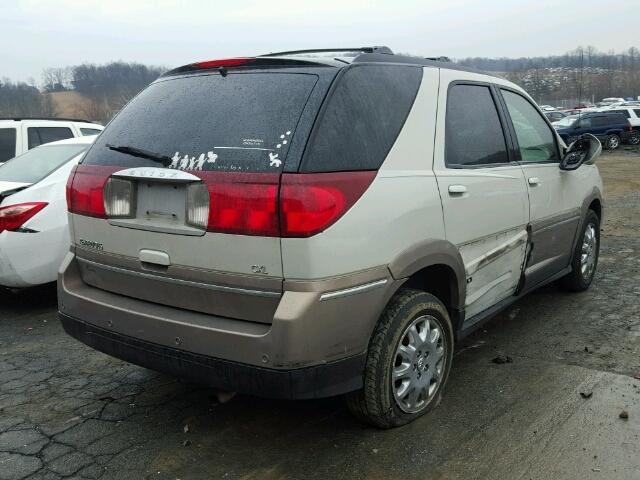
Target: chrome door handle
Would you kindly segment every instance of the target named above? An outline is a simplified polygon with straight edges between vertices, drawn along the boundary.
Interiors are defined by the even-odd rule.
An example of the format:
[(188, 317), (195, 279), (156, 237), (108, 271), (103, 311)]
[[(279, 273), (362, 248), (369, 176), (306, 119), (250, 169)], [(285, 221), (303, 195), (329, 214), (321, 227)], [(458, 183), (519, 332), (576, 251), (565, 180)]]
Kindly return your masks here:
[(539, 178), (537, 177), (531, 177), (527, 179), (529, 180), (528, 181), (529, 185), (533, 186), (537, 185), (541, 183)]
[(450, 185), (448, 188), (448, 192), (451, 194), (462, 194), (467, 192), (467, 187), (463, 185)]

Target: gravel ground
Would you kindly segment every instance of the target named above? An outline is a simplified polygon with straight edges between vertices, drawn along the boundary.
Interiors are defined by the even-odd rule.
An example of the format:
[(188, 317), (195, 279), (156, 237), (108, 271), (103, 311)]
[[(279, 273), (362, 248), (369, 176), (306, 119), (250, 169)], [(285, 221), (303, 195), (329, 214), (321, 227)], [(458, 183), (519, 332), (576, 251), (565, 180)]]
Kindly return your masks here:
[[(299, 402), (274, 401), (242, 396), (220, 405), (212, 391), (118, 361), (88, 348), (65, 335), (56, 317), (55, 291), (51, 286), (17, 294), (0, 293), (0, 479), (118, 478), (189, 479), (371, 478), (514, 479), (640, 479), (640, 381), (632, 377), (640, 373), (640, 154), (628, 151), (604, 155), (598, 163), (605, 180), (606, 205), (600, 264), (594, 285), (587, 293), (567, 294), (549, 286), (519, 301), (458, 346), (450, 383), (440, 408), (411, 425), (391, 431), (380, 431), (362, 426), (349, 416), (340, 398)], [(499, 353), (511, 356), (514, 362), (497, 366), (490, 361)], [(618, 417), (623, 410), (628, 412), (628, 420)]]

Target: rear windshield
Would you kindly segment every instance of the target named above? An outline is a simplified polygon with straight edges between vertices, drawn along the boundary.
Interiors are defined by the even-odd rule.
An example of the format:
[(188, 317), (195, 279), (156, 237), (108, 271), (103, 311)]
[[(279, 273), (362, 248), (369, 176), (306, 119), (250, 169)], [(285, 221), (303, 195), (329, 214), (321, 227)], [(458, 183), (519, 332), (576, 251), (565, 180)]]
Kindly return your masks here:
[(31, 150), (19, 156), (14, 158), (0, 166), (0, 181), (27, 183), (33, 184), (41, 180), (70, 160), (87, 149), (89, 145), (46, 145)]
[(151, 85), (127, 105), (100, 135), (82, 163), (128, 167), (143, 166), (160, 166), (157, 162), (112, 150), (107, 147), (130, 147), (171, 158), (166, 162), (170, 168), (185, 170), (258, 172), (278, 172), (282, 170), (297, 125), (306, 103), (318, 79), (317, 75), (300, 73), (229, 73), (225, 76), (212, 74), (165, 79)]

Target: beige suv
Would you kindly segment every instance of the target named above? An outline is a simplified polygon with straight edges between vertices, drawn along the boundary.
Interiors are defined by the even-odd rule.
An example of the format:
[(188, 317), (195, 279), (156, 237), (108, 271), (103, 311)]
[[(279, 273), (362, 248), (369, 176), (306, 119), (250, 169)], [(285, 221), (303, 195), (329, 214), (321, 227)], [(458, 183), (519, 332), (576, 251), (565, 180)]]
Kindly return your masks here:
[(361, 418), (382, 428), (405, 424), (437, 405), (451, 367), (454, 342), (529, 291), (558, 278), (567, 289), (583, 290), (591, 283), (598, 259), (602, 184), (594, 161), (602, 148), (594, 137), (583, 138), (567, 149), (528, 94), (503, 79), (459, 68), (455, 64), (394, 55), (384, 47), (339, 51), (286, 52), (258, 57), (207, 61), (181, 67), (162, 76), (125, 107), (98, 138), (69, 180), (68, 193), (72, 246), (59, 275), (59, 315), (67, 332), (90, 346), (124, 360), (223, 389), (269, 397), (295, 399), (347, 394), (349, 407)]

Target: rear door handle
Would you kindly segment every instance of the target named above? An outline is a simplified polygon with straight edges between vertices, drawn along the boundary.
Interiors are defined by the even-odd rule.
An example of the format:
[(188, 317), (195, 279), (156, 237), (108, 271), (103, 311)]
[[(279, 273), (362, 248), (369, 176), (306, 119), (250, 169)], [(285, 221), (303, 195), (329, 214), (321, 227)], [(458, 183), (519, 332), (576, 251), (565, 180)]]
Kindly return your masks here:
[(467, 192), (467, 187), (463, 185), (450, 185), (448, 188), (448, 192), (451, 194), (462, 194)]
[(528, 181), (529, 185), (533, 186), (537, 185), (541, 183), (539, 178), (537, 177), (531, 177), (527, 179), (529, 180)]

